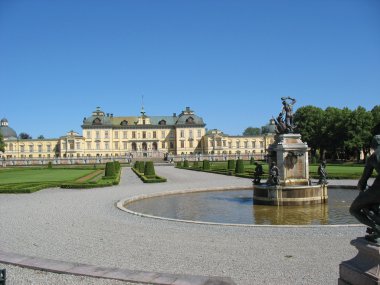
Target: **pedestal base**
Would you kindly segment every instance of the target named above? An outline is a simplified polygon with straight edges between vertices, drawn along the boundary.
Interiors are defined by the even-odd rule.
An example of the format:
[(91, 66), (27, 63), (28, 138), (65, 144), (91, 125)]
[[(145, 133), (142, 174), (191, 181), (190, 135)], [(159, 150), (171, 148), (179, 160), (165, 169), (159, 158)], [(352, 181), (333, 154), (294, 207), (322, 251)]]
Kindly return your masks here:
[(340, 277), (338, 281), (338, 285), (380, 285), (380, 245), (373, 243), (369, 242), (364, 238), (357, 238), (350, 243), (358, 249), (358, 254), (352, 260), (345, 261), (340, 264)]

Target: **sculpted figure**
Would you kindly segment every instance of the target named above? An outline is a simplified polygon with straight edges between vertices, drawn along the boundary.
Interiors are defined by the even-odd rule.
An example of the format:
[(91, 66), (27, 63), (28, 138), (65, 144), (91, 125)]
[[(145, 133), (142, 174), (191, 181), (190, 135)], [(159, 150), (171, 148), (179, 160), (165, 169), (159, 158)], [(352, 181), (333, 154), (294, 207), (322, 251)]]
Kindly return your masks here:
[(283, 119), (283, 114), (281, 113), (280, 112), (277, 118), (278, 119), (274, 119), (276, 127), (276, 130), (275, 130), (277, 134), (282, 134), (286, 132), (286, 127), (285, 123)]
[(322, 161), (318, 168), (319, 179), (318, 184), (325, 185), (327, 185), (328, 184), (327, 179), (326, 165), (326, 161)]
[(256, 165), (254, 174), (254, 178), (253, 183), (256, 185), (260, 184), (261, 180), (261, 176), (262, 176), (264, 172), (261, 164), (258, 164), (257, 162), (253, 163)]
[[(293, 106), (296, 102), (297, 101), (293, 98), (289, 97), (283, 97), (281, 98), (283, 106), (282, 111), (283, 116), (285, 113), (285, 120), (286, 130), (288, 133), (292, 133), (294, 125), (293, 124)], [(286, 100), (290, 100), (289, 102)]]
[(267, 183), (267, 184), (272, 185), (279, 185), (279, 170), (275, 163), (273, 162), (272, 161), (270, 168), (269, 175), (270, 175), (268, 180)]
[[(362, 223), (368, 226), (366, 239), (370, 241), (380, 243), (380, 215), (379, 211), (380, 201), (380, 135), (377, 135), (373, 138), (371, 146), (375, 151), (368, 159), (361, 177), (358, 183), (359, 190), (361, 191), (358, 196), (353, 202), (350, 208), (350, 213)], [(367, 188), (367, 182), (374, 170), (376, 169), (377, 175), (372, 185)]]

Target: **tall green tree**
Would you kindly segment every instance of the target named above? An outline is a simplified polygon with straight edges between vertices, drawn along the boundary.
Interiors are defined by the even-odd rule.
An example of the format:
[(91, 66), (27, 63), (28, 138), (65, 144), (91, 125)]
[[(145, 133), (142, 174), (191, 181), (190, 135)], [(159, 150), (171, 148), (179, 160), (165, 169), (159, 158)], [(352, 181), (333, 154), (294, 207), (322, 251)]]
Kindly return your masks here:
[(322, 134), (324, 119), (324, 111), (320, 108), (314, 106), (306, 106), (298, 108), (294, 115), (294, 122), (296, 126), (296, 132), (299, 132), (302, 136), (303, 141), (307, 142), (307, 143), (310, 148), (312, 157), (316, 157), (317, 149), (320, 149), (322, 145), (321, 143), (323, 139), (323, 134)]
[(18, 139), (32, 139), (32, 137), (28, 134), (24, 132), (23, 132), (21, 133), (20, 133), (18, 137), (20, 138)]
[(373, 115), (373, 124), (372, 135), (380, 135), (380, 105), (376, 105), (371, 111), (372, 117)]
[(260, 128), (252, 127), (248, 127), (248, 129), (247, 127), (243, 133), (244, 136), (250, 136), (259, 135), (261, 134), (261, 130)]
[(1, 133), (0, 134), (0, 152), (3, 152), (4, 154), (5, 150), (5, 145), (3, 137)]
[(355, 155), (359, 162), (361, 151), (363, 151), (365, 158), (370, 150), (370, 144), (372, 135), (373, 125), (373, 117), (371, 112), (366, 112), (368, 111), (364, 108), (360, 106), (358, 108), (351, 112), (346, 123), (347, 131), (347, 137), (344, 143), (348, 151), (352, 151)]

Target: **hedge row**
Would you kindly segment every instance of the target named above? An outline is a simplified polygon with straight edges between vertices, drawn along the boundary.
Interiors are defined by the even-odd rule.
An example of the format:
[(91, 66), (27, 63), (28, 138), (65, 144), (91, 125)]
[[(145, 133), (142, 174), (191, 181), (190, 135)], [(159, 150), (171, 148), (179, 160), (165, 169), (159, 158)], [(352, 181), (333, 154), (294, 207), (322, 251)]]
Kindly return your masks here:
[(153, 176), (147, 176), (142, 173), (137, 169), (133, 167), (132, 169), (135, 174), (145, 183), (159, 183), (166, 182), (167, 180), (166, 178), (155, 175)]

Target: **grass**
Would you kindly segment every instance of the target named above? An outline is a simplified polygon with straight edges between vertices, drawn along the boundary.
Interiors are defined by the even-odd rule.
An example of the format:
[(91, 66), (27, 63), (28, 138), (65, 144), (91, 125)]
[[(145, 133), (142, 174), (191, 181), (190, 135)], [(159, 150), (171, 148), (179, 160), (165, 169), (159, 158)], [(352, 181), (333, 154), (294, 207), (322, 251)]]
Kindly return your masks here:
[(61, 186), (65, 184), (85, 182), (95, 180), (95, 178), (101, 179), (98, 174), (101, 174), (105, 172), (103, 170), (87, 168), (88, 169), (80, 168), (72, 168), (68, 169), (62, 168), (53, 169), (43, 168), (7, 168), (0, 170), (0, 193), (31, 193), (42, 189)]
[(57, 182), (72, 181), (88, 175), (95, 170), (83, 169), (12, 169), (8, 171), (0, 171), (0, 185), (12, 183), (23, 183), (30, 182), (28, 183), (37, 182)]

